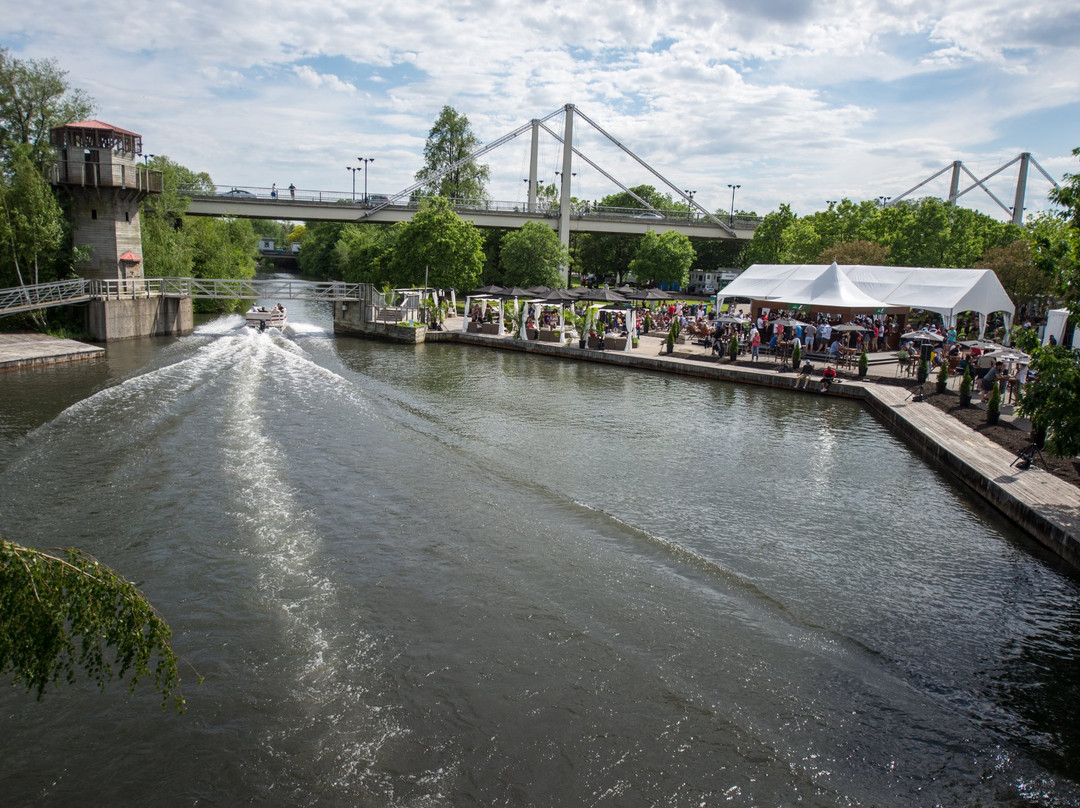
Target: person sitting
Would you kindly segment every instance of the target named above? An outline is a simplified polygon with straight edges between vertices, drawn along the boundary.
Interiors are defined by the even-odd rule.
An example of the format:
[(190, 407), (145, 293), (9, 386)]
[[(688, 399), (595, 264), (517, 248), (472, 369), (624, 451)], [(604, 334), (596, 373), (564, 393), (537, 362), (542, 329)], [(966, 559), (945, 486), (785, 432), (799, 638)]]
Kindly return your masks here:
[(1003, 362), (997, 361), (983, 376), (981, 380), (981, 400), (985, 403), (989, 398), (993, 389), (1002, 373)]
[(814, 367), (807, 359), (800, 369), (795, 384), (796, 389), (807, 389)]
[(836, 380), (837, 374), (835, 369), (831, 367), (827, 367), (823, 370), (820, 388), (821, 393), (829, 391), (832, 383)]

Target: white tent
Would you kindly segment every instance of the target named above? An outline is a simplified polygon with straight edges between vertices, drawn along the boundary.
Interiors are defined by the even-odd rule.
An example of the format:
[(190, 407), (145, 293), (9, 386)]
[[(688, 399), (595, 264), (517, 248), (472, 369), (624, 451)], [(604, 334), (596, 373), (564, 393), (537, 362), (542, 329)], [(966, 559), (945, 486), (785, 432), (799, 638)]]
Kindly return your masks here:
[[(987, 314), (1000, 311), (1004, 314), (1006, 328), (1010, 327), (1015, 308), (994, 272), (987, 269), (966, 269), (848, 265), (834, 265), (753, 265), (723, 289), (720, 296), (727, 298), (740, 297), (813, 306), (839, 306), (859, 308), (907, 307), (940, 313), (947, 327), (954, 326), (960, 313), (966, 311), (978, 312), (981, 333), (985, 328)], [(865, 297), (862, 303), (842, 304), (834, 301), (854, 298), (850, 287), (837, 277), (842, 276)], [(815, 292), (820, 294), (819, 299), (812, 298)]]
[[(1056, 344), (1060, 345), (1064, 344), (1065, 329), (1070, 312), (1068, 309), (1052, 309), (1047, 312), (1047, 322), (1042, 335), (1042, 345), (1048, 344), (1051, 335), (1055, 337)], [(1074, 335), (1073, 345), (1076, 346), (1077, 342)]]

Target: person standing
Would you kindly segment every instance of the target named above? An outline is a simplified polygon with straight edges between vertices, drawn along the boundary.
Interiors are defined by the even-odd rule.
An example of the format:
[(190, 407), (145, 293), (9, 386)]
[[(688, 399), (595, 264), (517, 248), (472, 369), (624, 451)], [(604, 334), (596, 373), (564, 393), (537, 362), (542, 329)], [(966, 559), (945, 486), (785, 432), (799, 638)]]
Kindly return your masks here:
[(291, 183), (288, 190), (289, 190), (291, 199), (295, 200), (295, 195), (296, 189), (295, 185)]
[(275, 182), (272, 186), (270, 195), (272, 199), (276, 199), (277, 197), (277, 191), (276, 184)]

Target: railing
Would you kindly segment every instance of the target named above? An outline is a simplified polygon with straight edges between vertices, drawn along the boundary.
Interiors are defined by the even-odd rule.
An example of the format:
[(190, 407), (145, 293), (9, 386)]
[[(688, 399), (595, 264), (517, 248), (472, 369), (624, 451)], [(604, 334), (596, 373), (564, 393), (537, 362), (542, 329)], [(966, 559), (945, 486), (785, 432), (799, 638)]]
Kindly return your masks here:
[(276, 298), (284, 300), (343, 301), (355, 302), (361, 299), (361, 284), (268, 279), (261, 280), (176, 278), (133, 278), (117, 280), (84, 279), (0, 289), (0, 316), (99, 299), (106, 300), (125, 300), (164, 297), (186, 297), (204, 299), (230, 299)]
[[(190, 196), (244, 202), (296, 202), (311, 205), (333, 206), (354, 205), (361, 207), (417, 210), (425, 197), (400, 199), (382, 194), (370, 195), (366, 204), (361, 194), (354, 197), (349, 191), (329, 191), (305, 189), (277, 189), (275, 197), (271, 188), (263, 186), (219, 186), (216, 195), (208, 195), (204, 187), (179, 188), (179, 193)], [(571, 204), (571, 217), (579, 219), (593, 217), (627, 220), (653, 219), (671, 224), (712, 227), (716, 224), (699, 213), (682, 210), (662, 210), (654, 212), (645, 209), (596, 205), (580, 202)], [(548, 218), (558, 218), (560, 209), (559, 203), (546, 200), (537, 200), (531, 212), (526, 201), (510, 201), (458, 199), (450, 198), (448, 203), (459, 212), (529, 215)], [(762, 221), (761, 217), (741, 215), (730, 216), (717, 214), (716, 219), (737, 229), (754, 230)]]
[(104, 299), (119, 299), (157, 296), (214, 299), (276, 298), (294, 300), (333, 301), (360, 301), (360, 285), (340, 282), (316, 282), (282, 279), (249, 279), (147, 278), (120, 280), (95, 280), (90, 282), (92, 295)]
[(90, 281), (83, 279), (76, 279), (67, 281), (0, 289), (0, 313), (13, 314), (88, 300), (92, 297), (89, 288)]
[(52, 166), (50, 179), (52, 183), (88, 187), (128, 189), (152, 193), (161, 193), (163, 189), (162, 172), (148, 169), (144, 166), (119, 163), (92, 163), (79, 160), (56, 161)]

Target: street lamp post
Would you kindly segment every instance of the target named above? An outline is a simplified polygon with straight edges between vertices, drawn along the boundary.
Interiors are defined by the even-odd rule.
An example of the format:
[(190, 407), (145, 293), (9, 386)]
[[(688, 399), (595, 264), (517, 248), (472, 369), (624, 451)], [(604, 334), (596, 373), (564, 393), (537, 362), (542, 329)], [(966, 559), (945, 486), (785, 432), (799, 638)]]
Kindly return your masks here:
[(693, 190), (684, 189), (684, 193), (688, 196), (689, 200), (689, 212), (688, 217), (692, 219), (696, 217), (696, 212), (693, 206), (693, 201), (694, 197), (697, 192)]
[(346, 169), (352, 173), (352, 200), (355, 205), (355, 195), (356, 189), (355, 176), (356, 172), (361, 170), (361, 167), (356, 167), (346, 166)]
[(882, 207), (886, 206), (888, 202), (893, 197), (887, 196), (879, 196), (878, 198), (880, 201)]
[(364, 164), (363, 168), (364, 172), (364, 195), (363, 200), (365, 205), (368, 204), (368, 163), (373, 162), (375, 158), (368, 158), (358, 157), (357, 159)]
[(729, 225), (733, 225), (734, 213), (734, 209), (735, 191), (742, 186), (739, 184), (728, 184), (728, 186), (732, 191), (731, 206), (729, 216)]

